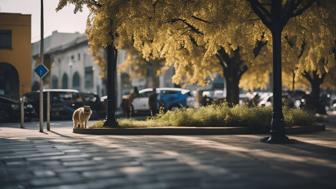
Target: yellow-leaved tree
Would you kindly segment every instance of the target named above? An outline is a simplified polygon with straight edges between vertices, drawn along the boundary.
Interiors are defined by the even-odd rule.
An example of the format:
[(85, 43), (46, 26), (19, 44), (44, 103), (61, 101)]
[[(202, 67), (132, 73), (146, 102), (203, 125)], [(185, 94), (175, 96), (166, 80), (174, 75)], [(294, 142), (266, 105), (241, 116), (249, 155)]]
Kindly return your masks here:
[[(75, 11), (80, 10), (85, 4), (92, 11), (88, 21), (87, 32), (91, 49), (101, 67), (105, 68), (100, 49), (112, 43), (118, 48), (133, 48), (142, 55), (143, 62), (154, 60), (165, 60), (165, 66), (171, 66), (175, 68), (174, 82), (179, 83), (183, 82), (205, 84), (206, 79), (215, 75), (214, 73), (223, 73), (227, 84), (227, 99), (231, 105), (237, 104), (239, 96), (239, 84), (242, 77), (241, 86), (246, 88), (263, 87), (268, 81), (272, 46), (275, 42), (271, 40), (274, 32), (278, 35), (287, 24), (290, 18), (302, 15), (315, 1), (311, 0), (295, 1), (260, 1), (256, 0), (244, 1), (226, 0), (228, 1), (216, 0), (211, 1), (203, 0), (195, 1), (173, 0), (145, 0), (141, 1), (133, 0), (126, 1), (118, 0), (60, 0), (58, 10), (70, 2), (76, 6)], [(275, 48), (277, 57), (281, 54), (281, 45)], [(276, 11), (280, 11), (278, 16)]]
[(270, 35), (265, 29), (260, 21), (249, 7), (248, 3), (244, 1), (224, 1), (220, 0), (208, 1), (204, 0), (196, 1), (172, 0), (159, 1), (155, 0), (131, 1), (111, 0), (60, 0), (58, 10), (68, 3), (75, 4), (75, 11), (81, 10), (86, 4), (92, 13), (88, 19), (87, 32), (92, 53), (101, 68), (105, 73), (105, 64), (102, 54), (101, 49), (112, 43), (118, 48), (133, 48), (143, 56), (141, 58), (145, 60), (137, 63), (151, 62), (155, 60), (165, 60), (165, 66), (172, 66), (175, 70), (175, 74), (172, 79), (177, 84), (185, 83), (192, 84), (205, 84), (208, 79), (219, 73), (225, 77), (227, 88), (227, 100), (231, 106), (239, 102), (239, 85), (241, 77), (249, 67), (266, 64), (258, 55)]
[(336, 85), (336, 81), (331, 78), (336, 78), (336, 60), (335, 56), (336, 38), (336, 17), (334, 13), (336, 10), (336, 1), (321, 1), (313, 6), (301, 16), (293, 19), (289, 24), (285, 34), (285, 40), (284, 49), (286, 56), (284, 56), (284, 84), (289, 88), (294, 88), (295, 82), (299, 87), (308, 88), (311, 90), (309, 98), (307, 100), (307, 108), (316, 112), (325, 113), (324, 107), (320, 101), (320, 88), (334, 88)]
[(144, 59), (138, 51), (133, 48), (127, 48), (126, 58), (124, 62), (118, 66), (118, 71), (124, 74), (128, 74), (129, 75), (131, 80), (137, 79), (141, 79), (146, 78), (146, 82), (145, 86), (148, 87), (158, 87), (159, 85), (158, 75), (162, 73), (166, 70), (162, 60), (150, 60), (148, 61)]

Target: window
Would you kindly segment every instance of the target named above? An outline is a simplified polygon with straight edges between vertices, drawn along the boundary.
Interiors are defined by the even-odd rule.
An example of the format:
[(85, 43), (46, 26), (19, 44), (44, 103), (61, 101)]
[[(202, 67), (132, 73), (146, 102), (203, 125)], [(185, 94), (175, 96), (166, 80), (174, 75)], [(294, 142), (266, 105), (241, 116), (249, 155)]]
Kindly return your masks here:
[(56, 76), (52, 76), (52, 87), (53, 89), (57, 89), (58, 87), (58, 78)]
[(68, 87), (68, 77), (66, 73), (64, 73), (62, 77), (62, 87), (63, 89), (67, 89)]
[(80, 61), (81, 55), (82, 54), (78, 53), (78, 59), (77, 57), (78, 61)]
[(152, 91), (145, 91), (147, 92), (140, 93), (139, 96), (140, 97), (149, 97), (152, 93)]
[(94, 81), (93, 70), (92, 66), (87, 66), (89, 67), (85, 67), (85, 88), (92, 88), (93, 86)]
[(163, 90), (161, 91), (160, 92), (160, 93), (165, 95), (168, 94), (181, 94), (181, 91), (177, 91), (167, 90)]
[(0, 30), (0, 49), (11, 49), (12, 47), (12, 32), (9, 30)]
[(73, 74), (72, 84), (73, 82), (72, 87), (73, 88), (79, 90), (80, 88), (80, 77), (78, 72), (75, 72), (74, 76)]

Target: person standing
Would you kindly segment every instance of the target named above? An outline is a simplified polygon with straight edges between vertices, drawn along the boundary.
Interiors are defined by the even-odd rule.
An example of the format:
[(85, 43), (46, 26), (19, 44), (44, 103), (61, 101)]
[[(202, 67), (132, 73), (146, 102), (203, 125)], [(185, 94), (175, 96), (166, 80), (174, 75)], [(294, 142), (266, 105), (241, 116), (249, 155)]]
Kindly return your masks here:
[(121, 106), (123, 110), (124, 115), (128, 118), (129, 118), (134, 114), (132, 106), (133, 101), (137, 96), (138, 98), (139, 92), (137, 87), (134, 87), (133, 92), (130, 94), (124, 99), (122, 99), (122, 103)]
[(153, 88), (152, 94), (149, 97), (148, 102), (150, 110), (151, 116), (155, 116), (158, 112), (158, 104), (157, 97), (156, 88)]

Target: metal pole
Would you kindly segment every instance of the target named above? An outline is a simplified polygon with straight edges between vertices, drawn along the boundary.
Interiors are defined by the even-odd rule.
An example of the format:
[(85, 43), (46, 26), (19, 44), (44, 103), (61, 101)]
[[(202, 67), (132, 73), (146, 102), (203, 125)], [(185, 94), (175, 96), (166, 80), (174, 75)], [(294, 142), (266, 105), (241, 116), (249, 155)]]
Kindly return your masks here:
[(44, 124), (43, 115), (43, 81), (44, 80), (40, 79), (40, 86), (39, 101), (39, 111), (40, 109), (39, 115), (40, 119), (39, 126), (39, 131), (42, 132), (43, 132), (43, 122)]
[(115, 117), (116, 103), (116, 96), (117, 98), (116, 91), (116, 75), (117, 55), (117, 51), (113, 45), (114, 44), (108, 45), (106, 50), (107, 56), (107, 81), (106, 85), (107, 91), (107, 112), (106, 119), (104, 123), (104, 126), (109, 127), (116, 127), (119, 125), (118, 124)]
[(20, 100), (20, 128), (24, 128), (24, 104), (23, 97), (21, 97)]
[(271, 9), (272, 15), (272, 26), (271, 33), (272, 31), (273, 53), (273, 112), (270, 132), (271, 136), (266, 138), (262, 139), (262, 142), (271, 143), (279, 143), (283, 144), (286, 143), (290, 143), (290, 141), (286, 135), (284, 125), (284, 118), (282, 110), (282, 80), (281, 61), (282, 63), (281, 54), (281, 36), (283, 28), (280, 21), (282, 20), (281, 15), (281, 1), (272, 1), (272, 5)]
[(50, 131), (50, 92), (47, 92), (47, 130)]
[[(41, 62), (39, 63), (43, 64), (44, 62), (44, 39), (43, 41), (44, 34), (44, 30), (43, 7), (43, 0), (41, 0), (41, 32), (40, 39), (41, 37), (40, 44), (40, 58)], [(40, 104), (39, 108), (40, 110), (40, 114), (39, 131), (42, 132), (43, 132), (43, 80), (44, 79), (40, 78)]]

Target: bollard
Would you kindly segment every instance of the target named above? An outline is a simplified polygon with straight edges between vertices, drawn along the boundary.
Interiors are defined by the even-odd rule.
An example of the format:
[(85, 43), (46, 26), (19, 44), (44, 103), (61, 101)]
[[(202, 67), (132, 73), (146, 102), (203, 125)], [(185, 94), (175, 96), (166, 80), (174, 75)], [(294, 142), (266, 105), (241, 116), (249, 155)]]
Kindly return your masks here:
[(20, 128), (24, 128), (24, 101), (22, 96), (20, 99)]
[(44, 122), (43, 115), (43, 81), (41, 77), (40, 79), (40, 84), (39, 99), (39, 119), (40, 117), (39, 126), (39, 131), (42, 132), (43, 132), (43, 126)]
[(47, 94), (47, 130), (50, 131), (50, 91), (48, 91)]

